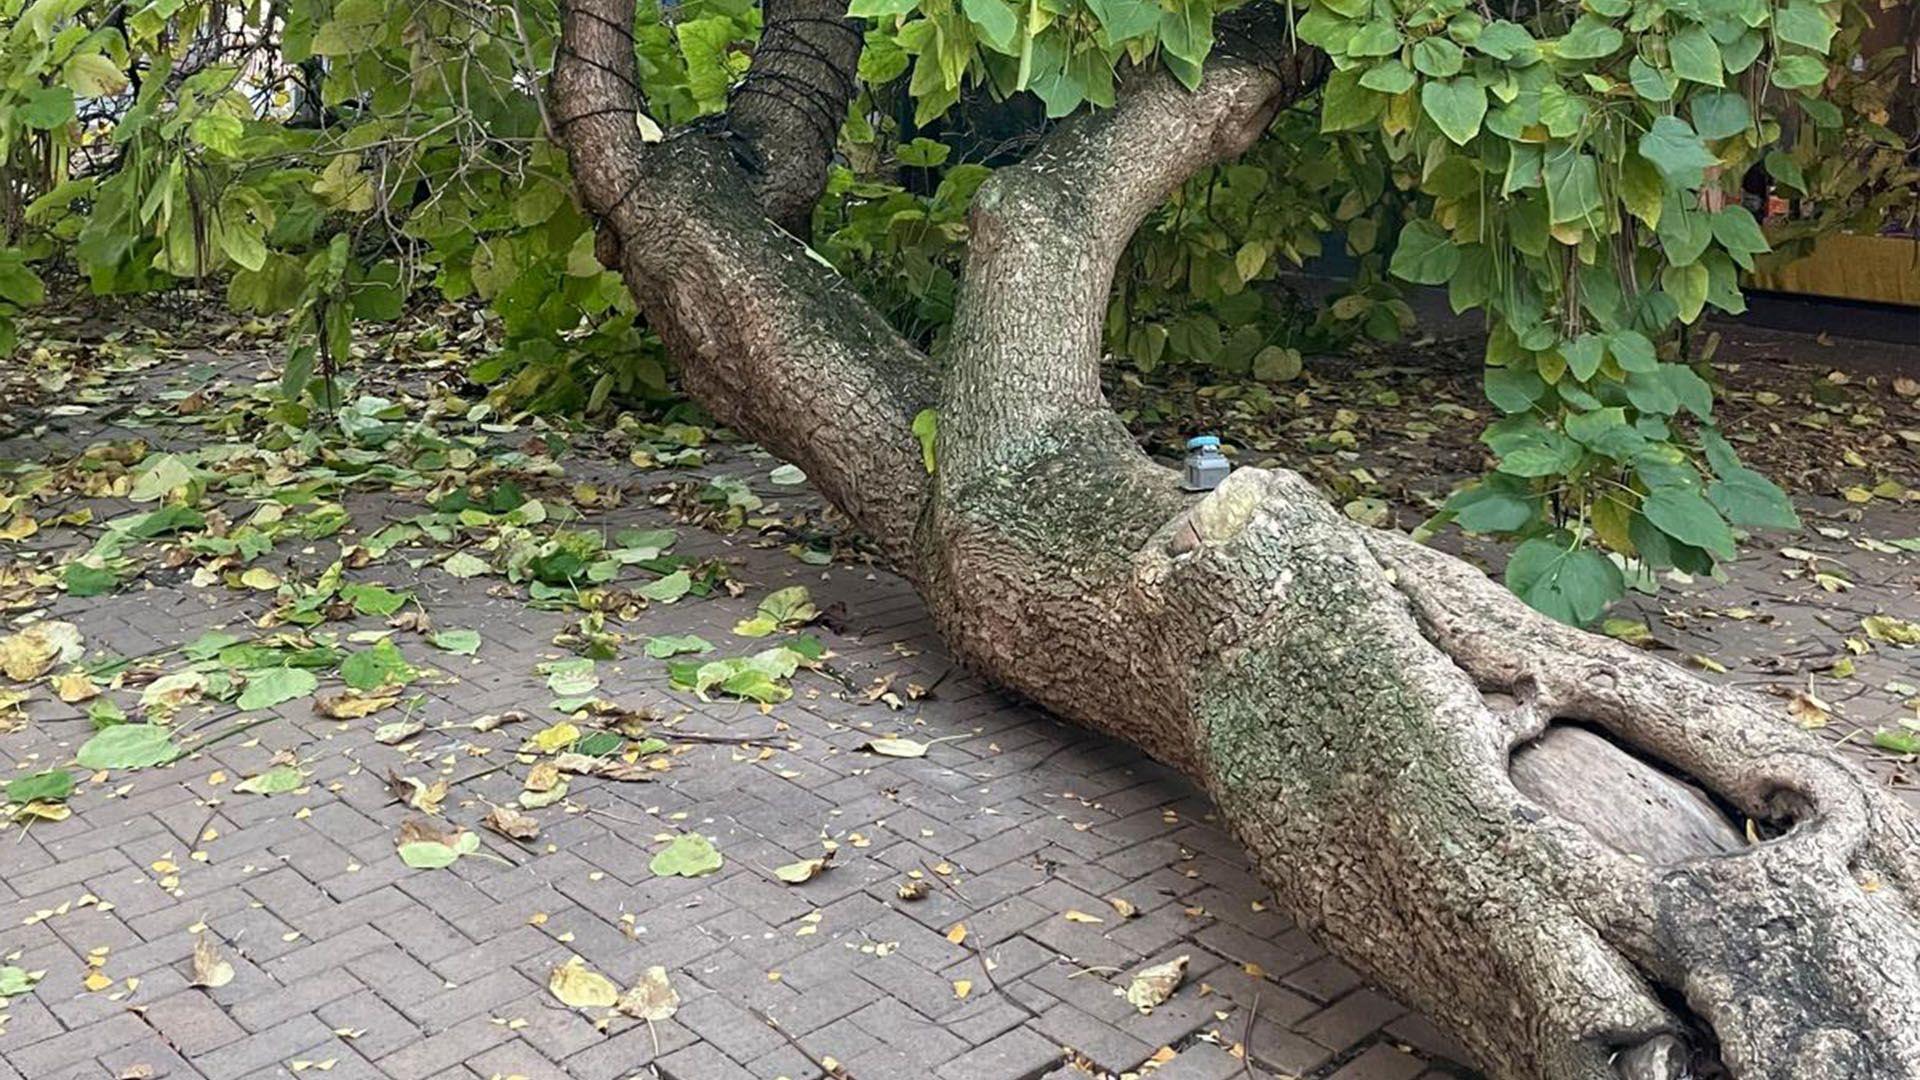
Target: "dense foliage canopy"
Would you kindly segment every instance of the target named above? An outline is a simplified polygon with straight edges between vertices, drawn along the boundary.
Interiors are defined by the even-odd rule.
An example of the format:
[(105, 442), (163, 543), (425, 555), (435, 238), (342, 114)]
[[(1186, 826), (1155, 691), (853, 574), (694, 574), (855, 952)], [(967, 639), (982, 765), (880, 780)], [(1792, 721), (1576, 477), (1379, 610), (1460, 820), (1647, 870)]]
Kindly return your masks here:
[[(1412, 326), (1404, 285), (1444, 286), (1455, 310), (1485, 313), (1492, 472), (1454, 497), (1443, 517), (1518, 541), (1507, 580), (1530, 603), (1568, 621), (1590, 621), (1608, 601), (1669, 567), (1702, 574), (1733, 555), (1737, 529), (1789, 525), (1795, 516), (1778, 487), (1745, 466), (1715, 427), (1703, 313), (1742, 310), (1740, 271), (1821, 231), (1876, 227), (1914, 190), (1916, 171), (1888, 112), (1909, 58), (1898, 50), (1847, 65), (1882, 0), (1586, 0), (1578, 5), (1419, 0), (1315, 0), (1290, 7), (1292, 48), (1325, 50), (1333, 63), (1320, 94), (1282, 115), (1251, 155), (1188, 182), (1137, 238), (1114, 293), (1105, 335), (1112, 355), (1142, 373), (1175, 364), (1221, 378), (1285, 382), (1310, 352), (1361, 334), (1391, 340)], [(101, 295), (157, 290), (187, 279), (218, 279), (234, 308), (287, 315), (286, 417), (306, 423), (361, 320), (393, 320), (415, 292), (482, 301), (498, 319), (499, 347), (471, 375), (519, 404), (568, 409), (666, 395), (669, 371), (576, 205), (542, 92), (555, 55), (558, 14), (550, 0), (279, 0), (241, 6), (209, 0), (0, 0), (0, 352), (13, 348), (9, 313), (44, 300), (43, 276), (70, 269)], [(972, 192), (1057, 117), (1111, 105), (1128, 64), (1163, 64), (1192, 85), (1216, 44), (1214, 0), (852, 0), (866, 32), (854, 105), (838, 123), (841, 156), (814, 219), (813, 248), (874, 297), (907, 335), (934, 345), (948, 322)], [(634, 30), (649, 138), (719, 113), (748, 67), (763, 17), (751, 0), (641, 1)], [(1273, 283), (1331, 243), (1355, 259), (1352, 283), (1323, 310), (1304, 310)], [(1741, 199), (1749, 176), (1799, 210), (1770, 231)]]

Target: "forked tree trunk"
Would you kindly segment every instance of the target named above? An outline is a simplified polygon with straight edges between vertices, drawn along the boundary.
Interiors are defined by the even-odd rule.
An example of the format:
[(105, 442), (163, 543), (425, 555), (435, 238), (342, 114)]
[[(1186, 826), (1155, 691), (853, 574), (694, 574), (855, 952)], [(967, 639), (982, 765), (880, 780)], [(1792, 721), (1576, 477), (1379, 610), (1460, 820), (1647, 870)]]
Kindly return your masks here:
[[(1720, 1066), (1743, 1080), (1892, 1080), (1920, 1077), (1920, 824), (1830, 748), (1782, 721), (1764, 701), (1536, 615), (1473, 568), (1393, 534), (1350, 523), (1293, 472), (1241, 469), (1205, 498), (1187, 495), (1136, 447), (1099, 389), (1100, 329), (1115, 263), (1142, 218), (1193, 171), (1241, 152), (1321, 71), (1318, 57), (1289, 51), (1272, 16), (1233, 16), (1201, 88), (1190, 93), (1155, 72), (1130, 73), (1118, 107), (1062, 126), (1030, 160), (999, 172), (977, 194), (965, 277), (947, 350), (937, 361), (918, 352), (762, 208), (793, 224), (793, 192), (817, 189), (832, 133), (768, 121), (763, 101), (724, 138), (692, 132), (644, 145), (634, 121), (628, 6), (620, 0), (569, 0), (553, 95), (583, 203), (601, 220), (605, 245), (699, 398), (717, 416), (795, 462), (917, 585), (955, 651), (976, 668), (1069, 718), (1137, 745), (1203, 783), (1290, 914), (1364, 974), (1450, 1029), (1494, 1076), (1544, 1080), (1674, 1078)], [(841, 28), (795, 0), (770, 0), (759, 65), (787, 73), (819, 68)], [(910, 423), (924, 407), (938, 409), (937, 470), (929, 476)], [(801, 38), (785, 20), (812, 28), (804, 63), (782, 53)], [(824, 78), (809, 90), (846, 102), (847, 82)]]

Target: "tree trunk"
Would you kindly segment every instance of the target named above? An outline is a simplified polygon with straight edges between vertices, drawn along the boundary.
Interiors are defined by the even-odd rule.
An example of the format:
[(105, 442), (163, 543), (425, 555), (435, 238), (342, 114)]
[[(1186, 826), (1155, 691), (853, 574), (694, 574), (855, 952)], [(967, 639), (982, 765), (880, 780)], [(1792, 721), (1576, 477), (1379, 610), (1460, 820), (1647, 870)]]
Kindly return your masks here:
[[(693, 132), (645, 146), (635, 127), (627, 8), (617, 0), (569, 0), (553, 95), (583, 204), (598, 217), (637, 300), (678, 361), (690, 390), (719, 417), (796, 463), (915, 582), (957, 655), (1071, 720), (1137, 745), (1203, 784), (1288, 912), (1358, 970), (1453, 1032), (1494, 1076), (1551, 1080), (1674, 1078), (1720, 1068), (1743, 1080), (1920, 1079), (1920, 823), (1823, 743), (1782, 721), (1762, 699), (1703, 682), (1640, 651), (1545, 620), (1467, 565), (1394, 534), (1350, 523), (1295, 473), (1242, 468), (1206, 497), (1189, 495), (1135, 446), (1099, 388), (1100, 328), (1116, 261), (1141, 220), (1193, 171), (1241, 152), (1322, 73), (1322, 58), (1287, 49), (1284, 25), (1271, 13), (1225, 17), (1222, 47), (1194, 93), (1156, 72), (1129, 72), (1118, 107), (1061, 126), (1029, 160), (996, 173), (976, 196), (966, 271), (946, 352), (937, 363), (909, 346), (816, 256), (763, 215), (792, 192), (741, 165), (830, 154), (830, 143), (764, 153), (749, 125), (732, 125), (744, 148)], [(911, 421), (924, 407), (938, 409), (937, 469), (927, 473)], [(845, 80), (824, 79), (818, 93), (851, 92)]]

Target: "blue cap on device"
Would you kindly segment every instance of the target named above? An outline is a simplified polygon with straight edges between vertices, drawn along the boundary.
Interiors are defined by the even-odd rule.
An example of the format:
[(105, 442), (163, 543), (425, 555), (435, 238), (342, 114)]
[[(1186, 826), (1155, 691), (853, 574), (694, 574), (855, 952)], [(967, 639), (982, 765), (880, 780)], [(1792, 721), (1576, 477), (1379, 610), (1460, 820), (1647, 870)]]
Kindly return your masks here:
[(1218, 448), (1222, 443), (1219, 437), (1211, 435), (1201, 435), (1189, 438), (1186, 443), (1186, 448), (1190, 450), (1206, 447)]

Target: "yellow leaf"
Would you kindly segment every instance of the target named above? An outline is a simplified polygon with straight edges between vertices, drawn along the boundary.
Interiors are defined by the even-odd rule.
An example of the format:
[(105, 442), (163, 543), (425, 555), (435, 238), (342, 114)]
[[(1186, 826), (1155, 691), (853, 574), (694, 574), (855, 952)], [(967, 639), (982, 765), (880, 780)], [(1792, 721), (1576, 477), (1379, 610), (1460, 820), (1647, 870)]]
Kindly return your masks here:
[(676, 1012), (680, 1002), (677, 991), (670, 985), (665, 967), (655, 966), (648, 968), (636, 984), (620, 996), (616, 1006), (622, 1014), (651, 1022), (669, 1020)]
[(582, 732), (573, 724), (565, 721), (555, 724), (531, 736), (527, 741), (527, 747), (542, 753), (553, 753), (578, 741)]
[(1143, 1014), (1150, 1013), (1153, 1008), (1165, 1002), (1178, 988), (1184, 977), (1190, 957), (1183, 955), (1170, 961), (1143, 969), (1132, 978), (1126, 993), (1126, 1000)]
[(56, 662), (76, 660), (83, 654), (82, 638), (77, 628), (72, 623), (53, 621), (37, 623), (0, 640), (0, 669), (9, 678), (18, 682), (26, 682), (43, 676)]
[(224, 958), (210, 936), (202, 932), (196, 938), (192, 962), (193, 979), (190, 985), (211, 988), (223, 987), (233, 980), (235, 973), (231, 963)]
[(619, 1002), (620, 994), (614, 983), (605, 976), (587, 969), (582, 959), (576, 956), (569, 959), (566, 964), (553, 968), (549, 980), (549, 991), (559, 1000), (572, 1008), (613, 1007)]
[(62, 702), (70, 704), (82, 702), (98, 696), (102, 691), (85, 672), (74, 672), (56, 677), (51, 682), (56, 694)]
[(963, 923), (956, 923), (945, 935), (948, 940), (956, 945), (964, 943), (967, 937), (968, 931)]
[(971, 980), (961, 979), (953, 981), (953, 989), (955, 998), (959, 1000), (965, 1000), (969, 995), (972, 989), (972, 984)]

